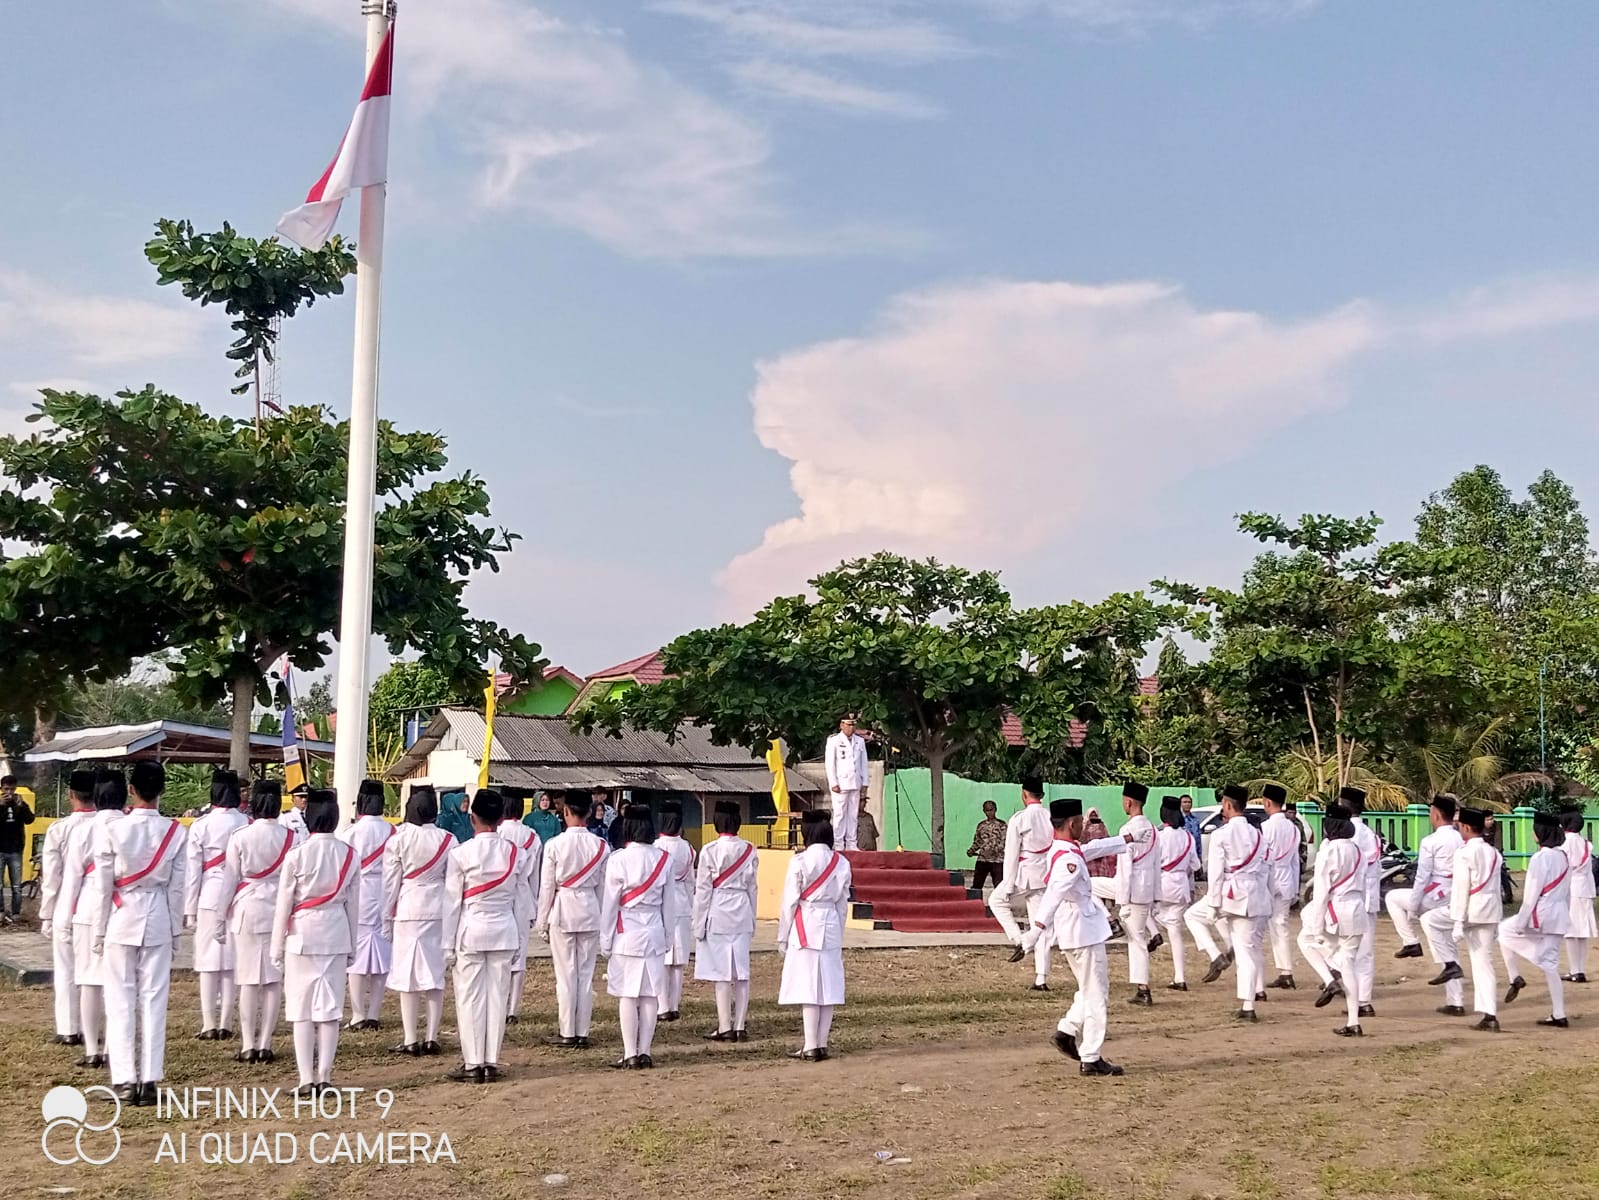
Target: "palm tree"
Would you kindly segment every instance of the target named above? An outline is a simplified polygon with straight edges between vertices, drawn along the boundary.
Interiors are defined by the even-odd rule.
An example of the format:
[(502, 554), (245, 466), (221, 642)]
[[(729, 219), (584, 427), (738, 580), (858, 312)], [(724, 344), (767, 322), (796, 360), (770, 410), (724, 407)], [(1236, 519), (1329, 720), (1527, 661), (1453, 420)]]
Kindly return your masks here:
[[(1321, 753), (1317, 744), (1303, 742), (1279, 758), (1275, 769), (1276, 779), (1249, 780), (1249, 787), (1274, 782), (1286, 788), (1289, 793), (1323, 805), (1338, 797), (1339, 764), (1334, 756)], [(1393, 780), (1383, 764), (1374, 762), (1365, 746), (1357, 743), (1345, 742), (1344, 753), (1347, 785), (1366, 792), (1368, 808), (1383, 810), (1402, 810), (1410, 801), (1410, 796), (1402, 785)]]
[(1407, 791), (1414, 803), (1429, 803), (1431, 797), (1448, 792), (1464, 803), (1502, 808), (1508, 806), (1496, 786), (1506, 772), (1501, 754), (1511, 720), (1502, 716), (1494, 718), (1482, 727), (1448, 727), (1430, 731), (1426, 740), (1400, 747), (1383, 773)]

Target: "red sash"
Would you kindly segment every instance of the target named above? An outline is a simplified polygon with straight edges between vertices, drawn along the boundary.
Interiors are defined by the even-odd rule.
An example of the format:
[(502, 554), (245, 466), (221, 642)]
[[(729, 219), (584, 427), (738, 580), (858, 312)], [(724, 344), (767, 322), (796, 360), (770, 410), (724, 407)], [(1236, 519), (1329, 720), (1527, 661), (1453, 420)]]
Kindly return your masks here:
[(1174, 871), (1182, 867), (1188, 859), (1191, 848), (1191, 838), (1190, 844), (1184, 848), (1183, 853), (1171, 863), (1163, 863), (1160, 869), (1164, 872), (1169, 872)]
[(262, 870), (248, 875), (237, 885), (235, 895), (242, 891), (248, 886), (249, 882), (265, 878), (278, 870), (284, 861), (294, 841), (294, 832), (290, 829), (286, 829), (284, 842), (277, 856), (272, 863)]
[(1136, 855), (1132, 859), (1132, 864), (1136, 865), (1154, 851), (1156, 845), (1157, 837), (1155, 832), (1152, 828), (1151, 833), (1151, 838), (1149, 847), (1141, 854)]
[[(134, 883), (150, 874), (158, 867), (165, 856), (179, 827), (179, 822), (169, 819), (169, 826), (150, 861), (144, 868), (127, 876), (113, 878), (114, 889)], [(112, 901), (114, 906), (120, 907), (121, 901), (119, 893), (113, 889)]]
[[(1255, 846), (1247, 857), (1235, 867), (1229, 866), (1224, 868), (1224, 874), (1230, 877), (1248, 866), (1258, 854), (1264, 842), (1264, 838), (1260, 831), (1256, 829), (1257, 840)], [(1236, 899), (1232, 884), (1229, 880), (1228, 889), (1228, 899)]]
[(430, 860), (422, 866), (405, 874), (404, 878), (408, 880), (415, 879), (423, 875), (436, 865), (454, 843), (454, 835), (446, 832), (436, 852)]
[(1423, 890), (1424, 895), (1430, 894), (1436, 891), (1441, 893), (1443, 889), (1439, 880), (1450, 880), (1452, 883), (1452, 875), (1437, 875), (1430, 880), (1428, 885)]
[(755, 848), (752, 844), (746, 844), (745, 850), (731, 866), (713, 878), (711, 885), (713, 889), (721, 887), (744, 866), (754, 852)]
[(1499, 866), (1502, 860), (1497, 850), (1494, 850), (1494, 866), (1482, 882), (1470, 888), (1468, 895), (1476, 895), (1492, 882), (1496, 882), (1499, 875)]
[[(89, 875), (93, 874), (96, 868), (96, 864), (91, 861), (85, 868), (82, 874), (81, 878), (86, 880)], [(82, 896), (80, 887), (79, 895), (75, 897), (72, 909), (72, 913), (75, 915), (78, 903)]]
[(202, 861), (202, 873), (210, 870), (222, 865), (225, 860), (225, 851), (211, 859)]
[(808, 939), (804, 924), (802, 906), (831, 876), (841, 858), (840, 854), (835, 851), (823, 872), (800, 893), (795, 912), (795, 925), (800, 937), (801, 948), (808, 948)]
[(292, 907), (290, 915), (290, 927), (294, 915), (302, 911), (322, 906), (336, 898), (343, 888), (349, 871), (355, 859), (355, 849), (349, 846), (344, 862), (341, 867), (333, 890), (324, 895), (300, 901)]
[(1361, 871), (1362, 867), (1358, 860), (1356, 866), (1341, 879), (1333, 883), (1329, 889), (1327, 904), (1327, 914), (1330, 925), (1336, 929), (1338, 923), (1334, 903), (1335, 896), (1338, 889), (1346, 885)]
[(394, 834), (395, 830), (393, 826), (388, 826), (388, 833), (381, 844), (361, 861), (361, 869), (364, 871), (378, 860), (382, 855), (388, 841)]
[(1535, 930), (1541, 928), (1539, 919), (1538, 910), (1541, 901), (1562, 883), (1566, 879), (1569, 872), (1569, 864), (1557, 878), (1545, 886), (1534, 903), (1532, 917), (1532, 926)]
[(606, 843), (602, 839), (595, 854), (582, 868), (567, 879), (559, 882), (558, 886), (562, 888), (570, 888), (574, 886), (590, 873), (604, 857), (607, 849)]
[(670, 856), (663, 850), (654, 868), (646, 880), (639, 885), (622, 893), (618, 910), (616, 932), (624, 932), (623, 924), (622, 909), (648, 892), (658, 880)]
[(470, 898), (491, 891), (506, 882), (514, 872), (519, 848), (512, 842), (510, 858), (505, 873), (493, 880), (466, 888), (463, 892), (463, 898)]
[(1062, 856), (1075, 853), (1086, 865), (1086, 859), (1079, 848), (1068, 844), (1053, 855), (1051, 859), (1043, 881), (1046, 887), (1050, 881), (1055, 864)]

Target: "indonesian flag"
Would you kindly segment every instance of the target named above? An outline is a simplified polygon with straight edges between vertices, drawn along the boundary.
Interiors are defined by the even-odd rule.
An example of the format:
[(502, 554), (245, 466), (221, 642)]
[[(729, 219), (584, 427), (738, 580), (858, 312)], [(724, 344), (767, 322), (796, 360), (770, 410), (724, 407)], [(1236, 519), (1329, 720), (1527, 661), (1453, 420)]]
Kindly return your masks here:
[(390, 101), (392, 82), (392, 51), (393, 29), (391, 25), (370, 68), (358, 106), (333, 161), (309, 191), (304, 204), (284, 214), (275, 228), (281, 235), (310, 251), (321, 248), (332, 231), (345, 196), (355, 189), (386, 183)]

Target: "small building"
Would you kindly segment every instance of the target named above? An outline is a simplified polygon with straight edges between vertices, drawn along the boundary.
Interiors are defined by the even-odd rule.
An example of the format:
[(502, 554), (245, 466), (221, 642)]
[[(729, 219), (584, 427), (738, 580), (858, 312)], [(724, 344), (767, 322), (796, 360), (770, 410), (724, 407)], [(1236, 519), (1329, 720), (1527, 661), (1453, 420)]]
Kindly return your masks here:
[(497, 710), (502, 713), (536, 716), (556, 716), (567, 712), (584, 685), (583, 679), (565, 667), (557, 666), (546, 669), (540, 679), (533, 683), (512, 687), (509, 674), (496, 675)]
[(574, 711), (594, 699), (613, 697), (638, 686), (646, 686), (660, 682), (668, 676), (663, 663), (664, 650), (657, 650), (590, 675), (573, 700), (568, 711)]

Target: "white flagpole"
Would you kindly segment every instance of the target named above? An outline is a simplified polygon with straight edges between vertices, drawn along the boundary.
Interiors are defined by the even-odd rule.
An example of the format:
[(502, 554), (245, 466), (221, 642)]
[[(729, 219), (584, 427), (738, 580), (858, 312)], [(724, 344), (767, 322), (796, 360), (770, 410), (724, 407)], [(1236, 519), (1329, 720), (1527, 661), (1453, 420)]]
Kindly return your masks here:
[[(384, 183), (361, 188), (355, 306), (356, 311), (347, 480), (347, 497), (340, 632), (340, 665), (336, 702), (335, 777), (343, 825), (353, 821), (357, 790), (367, 771), (368, 711), (368, 653), (372, 625), (378, 372), (381, 294), (380, 290), (386, 187)], [(369, 72), (393, 18), (393, 0), (360, 0), (366, 23), (365, 75)]]

